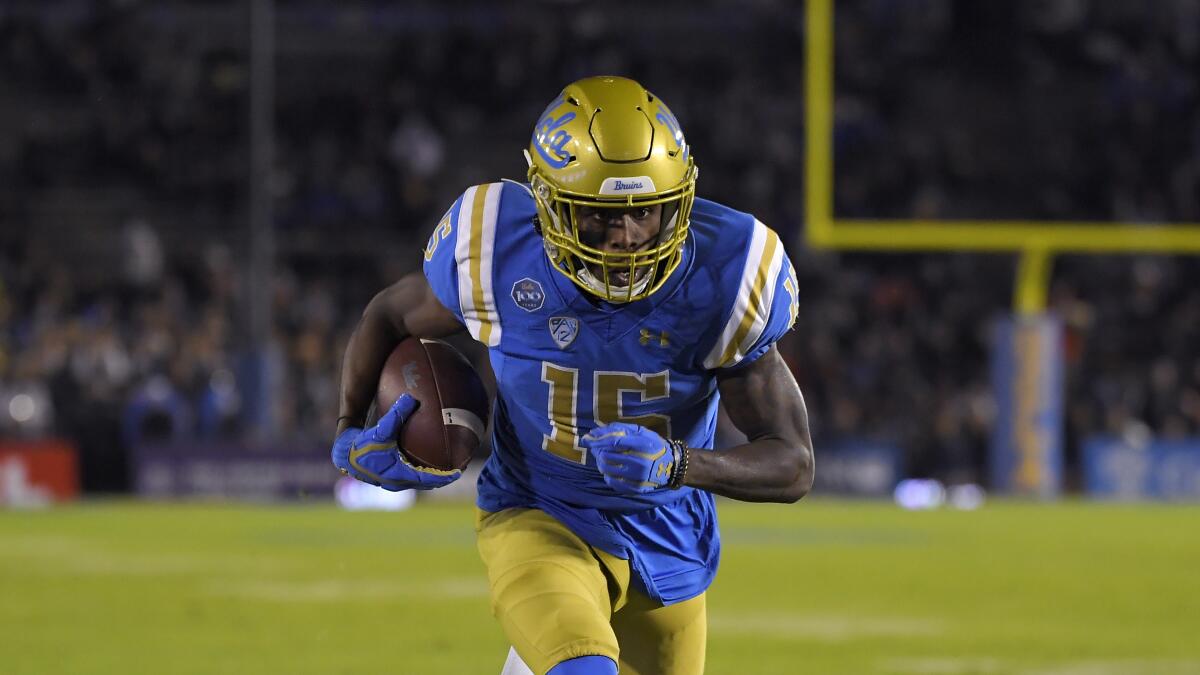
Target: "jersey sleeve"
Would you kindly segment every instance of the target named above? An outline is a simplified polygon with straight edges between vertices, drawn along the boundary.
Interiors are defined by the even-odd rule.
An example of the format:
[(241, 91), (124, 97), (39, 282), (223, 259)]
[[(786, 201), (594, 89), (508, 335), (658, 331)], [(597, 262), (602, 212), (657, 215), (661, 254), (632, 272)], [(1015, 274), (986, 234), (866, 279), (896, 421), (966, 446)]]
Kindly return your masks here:
[(454, 254), (454, 250), (459, 223), (459, 213), (464, 197), (460, 195), (442, 217), (431, 234), (424, 250), (423, 272), (437, 299), (461, 321), (463, 321), (462, 311), (458, 301), (458, 284), (457, 265)]
[(737, 282), (736, 294), (719, 335), (703, 362), (707, 369), (732, 368), (747, 365), (760, 357), (793, 326), (798, 312), (798, 289), (794, 270), (778, 235), (756, 219)]
[(424, 274), (437, 299), (462, 322), (475, 339), (490, 347), (500, 345), (501, 329), (493, 288), (493, 255), (502, 184), (494, 183), (470, 187), (453, 204), (436, 226), (424, 251)]

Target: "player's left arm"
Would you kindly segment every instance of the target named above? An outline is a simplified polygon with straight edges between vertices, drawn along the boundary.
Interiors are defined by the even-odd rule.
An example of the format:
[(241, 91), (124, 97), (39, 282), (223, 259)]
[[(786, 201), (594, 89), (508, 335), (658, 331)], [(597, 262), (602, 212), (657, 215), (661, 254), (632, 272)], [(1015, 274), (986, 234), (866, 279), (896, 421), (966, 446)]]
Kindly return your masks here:
[(681, 439), (667, 439), (643, 426), (618, 421), (597, 427), (580, 439), (596, 460), (596, 466), (609, 486), (621, 493), (642, 493), (687, 485), (744, 501), (796, 502), (810, 491), (814, 475), (814, 457), (805, 403), (797, 384), (774, 344), (793, 326), (798, 314), (798, 286), (793, 268), (782, 249), (778, 236), (757, 220), (736, 288), (737, 296), (729, 308), (725, 323), (705, 352), (701, 365), (713, 373), (730, 418), (749, 440), (738, 446), (712, 451), (685, 447)]
[(683, 484), (743, 501), (794, 503), (807, 494), (813, 483), (815, 462), (805, 402), (796, 380), (773, 344), (760, 358), (743, 367), (718, 372), (718, 386), (728, 414), (734, 425), (749, 438), (745, 444), (713, 451), (690, 450)]
[(804, 400), (796, 383), (774, 345), (768, 345), (756, 360), (738, 368), (721, 371), (717, 376), (721, 396), (730, 402), (725, 407), (735, 425), (749, 438), (745, 444), (715, 451), (687, 448), (679, 440), (667, 440), (649, 428), (625, 422), (615, 422), (596, 427), (580, 440), (596, 459), (597, 468), (609, 486), (621, 493), (642, 493), (687, 485), (744, 501), (796, 502), (811, 489), (814, 473), (814, 458)]

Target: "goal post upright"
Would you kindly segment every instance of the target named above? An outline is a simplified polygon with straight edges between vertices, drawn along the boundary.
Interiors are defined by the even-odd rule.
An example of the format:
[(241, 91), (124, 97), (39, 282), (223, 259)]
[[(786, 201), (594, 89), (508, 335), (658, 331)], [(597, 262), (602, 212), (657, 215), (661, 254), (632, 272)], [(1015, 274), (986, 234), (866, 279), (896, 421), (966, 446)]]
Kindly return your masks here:
[(809, 248), (839, 250), (1016, 253), (1019, 257), (1013, 288), (1013, 312), (998, 329), (992, 359), (992, 378), (999, 414), (990, 454), (993, 483), (1014, 493), (1045, 497), (1057, 495), (1061, 488), (1064, 371), (1061, 346), (1061, 322), (1046, 310), (1053, 258), (1060, 254), (1200, 254), (1200, 223), (1158, 223), (1007, 220), (839, 219), (834, 210), (835, 42), (834, 36), (835, 0), (805, 0), (805, 241)]

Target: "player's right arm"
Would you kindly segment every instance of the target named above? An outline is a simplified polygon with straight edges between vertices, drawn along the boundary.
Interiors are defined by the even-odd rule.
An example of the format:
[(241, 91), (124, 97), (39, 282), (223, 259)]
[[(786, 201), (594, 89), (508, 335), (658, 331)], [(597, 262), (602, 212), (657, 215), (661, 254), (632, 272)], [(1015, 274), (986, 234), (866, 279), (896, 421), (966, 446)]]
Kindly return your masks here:
[(349, 340), (343, 360), (337, 435), (341, 435), (346, 428), (362, 426), (376, 393), (380, 374), (387, 359), (396, 345), (408, 336), (431, 338), (443, 337), (464, 330), (465, 321), (457, 300), (458, 254), (460, 221), (465, 215), (469, 221), (472, 211), (468, 205), (466, 214), (461, 213), (477, 189), (471, 188), (454, 202), (435, 227), (424, 250), (423, 271), (410, 273), (380, 292), (370, 301)]
[(437, 337), (452, 333), (462, 328), (456, 317), (441, 305), (423, 276), (411, 274), (377, 294), (367, 306), (349, 341), (343, 363), (340, 414), (331, 456), (334, 466), (354, 478), (389, 490), (430, 489), (445, 486), (460, 477), (461, 471), (445, 471), (412, 465), (405, 459), (397, 440), (407, 419), (416, 410), (417, 402), (408, 394), (402, 395), (372, 428), (364, 429), (365, 420), (376, 391), (381, 370), (396, 345), (408, 336)]
[(493, 346), (499, 342), (500, 332), (490, 289), (491, 255), (502, 184), (469, 187), (453, 204), (434, 229), (425, 248), (423, 273), (411, 273), (375, 296), (367, 306), (348, 343), (343, 361), (338, 425), (332, 453), (333, 464), (352, 477), (392, 490), (439, 487), (455, 480), (461, 471), (445, 472), (409, 464), (395, 442), (415, 404), (409, 396), (402, 396), (372, 429), (362, 429), (376, 393), (380, 374), (394, 347), (407, 337), (438, 338), (466, 329), (485, 345)]
[(410, 335), (432, 338), (446, 336), (465, 329), (459, 319), (438, 300), (425, 277), (419, 272), (413, 272), (378, 293), (367, 306), (349, 340), (343, 361), (337, 436), (349, 427), (362, 427), (376, 393), (379, 377), (387, 358), (398, 343)]

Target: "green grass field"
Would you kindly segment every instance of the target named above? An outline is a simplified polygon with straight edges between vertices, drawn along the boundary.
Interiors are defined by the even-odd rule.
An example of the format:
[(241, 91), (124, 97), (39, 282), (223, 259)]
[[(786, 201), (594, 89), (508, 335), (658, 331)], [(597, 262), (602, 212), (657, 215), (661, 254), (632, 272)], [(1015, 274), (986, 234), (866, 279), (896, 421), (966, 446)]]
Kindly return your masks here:
[[(710, 594), (709, 674), (901, 674), (1174, 675), (1200, 672), (1200, 507), (993, 503), (978, 512), (905, 512), (886, 504), (813, 500), (792, 506), (721, 503), (725, 547), (721, 572)], [(0, 511), (0, 673), (310, 673), (497, 674), (508, 646), (488, 611), (482, 567), (473, 545), (471, 510), (465, 505), (424, 505), (400, 514), (340, 512), (325, 506), (290, 507), (98, 503), (41, 512)]]

